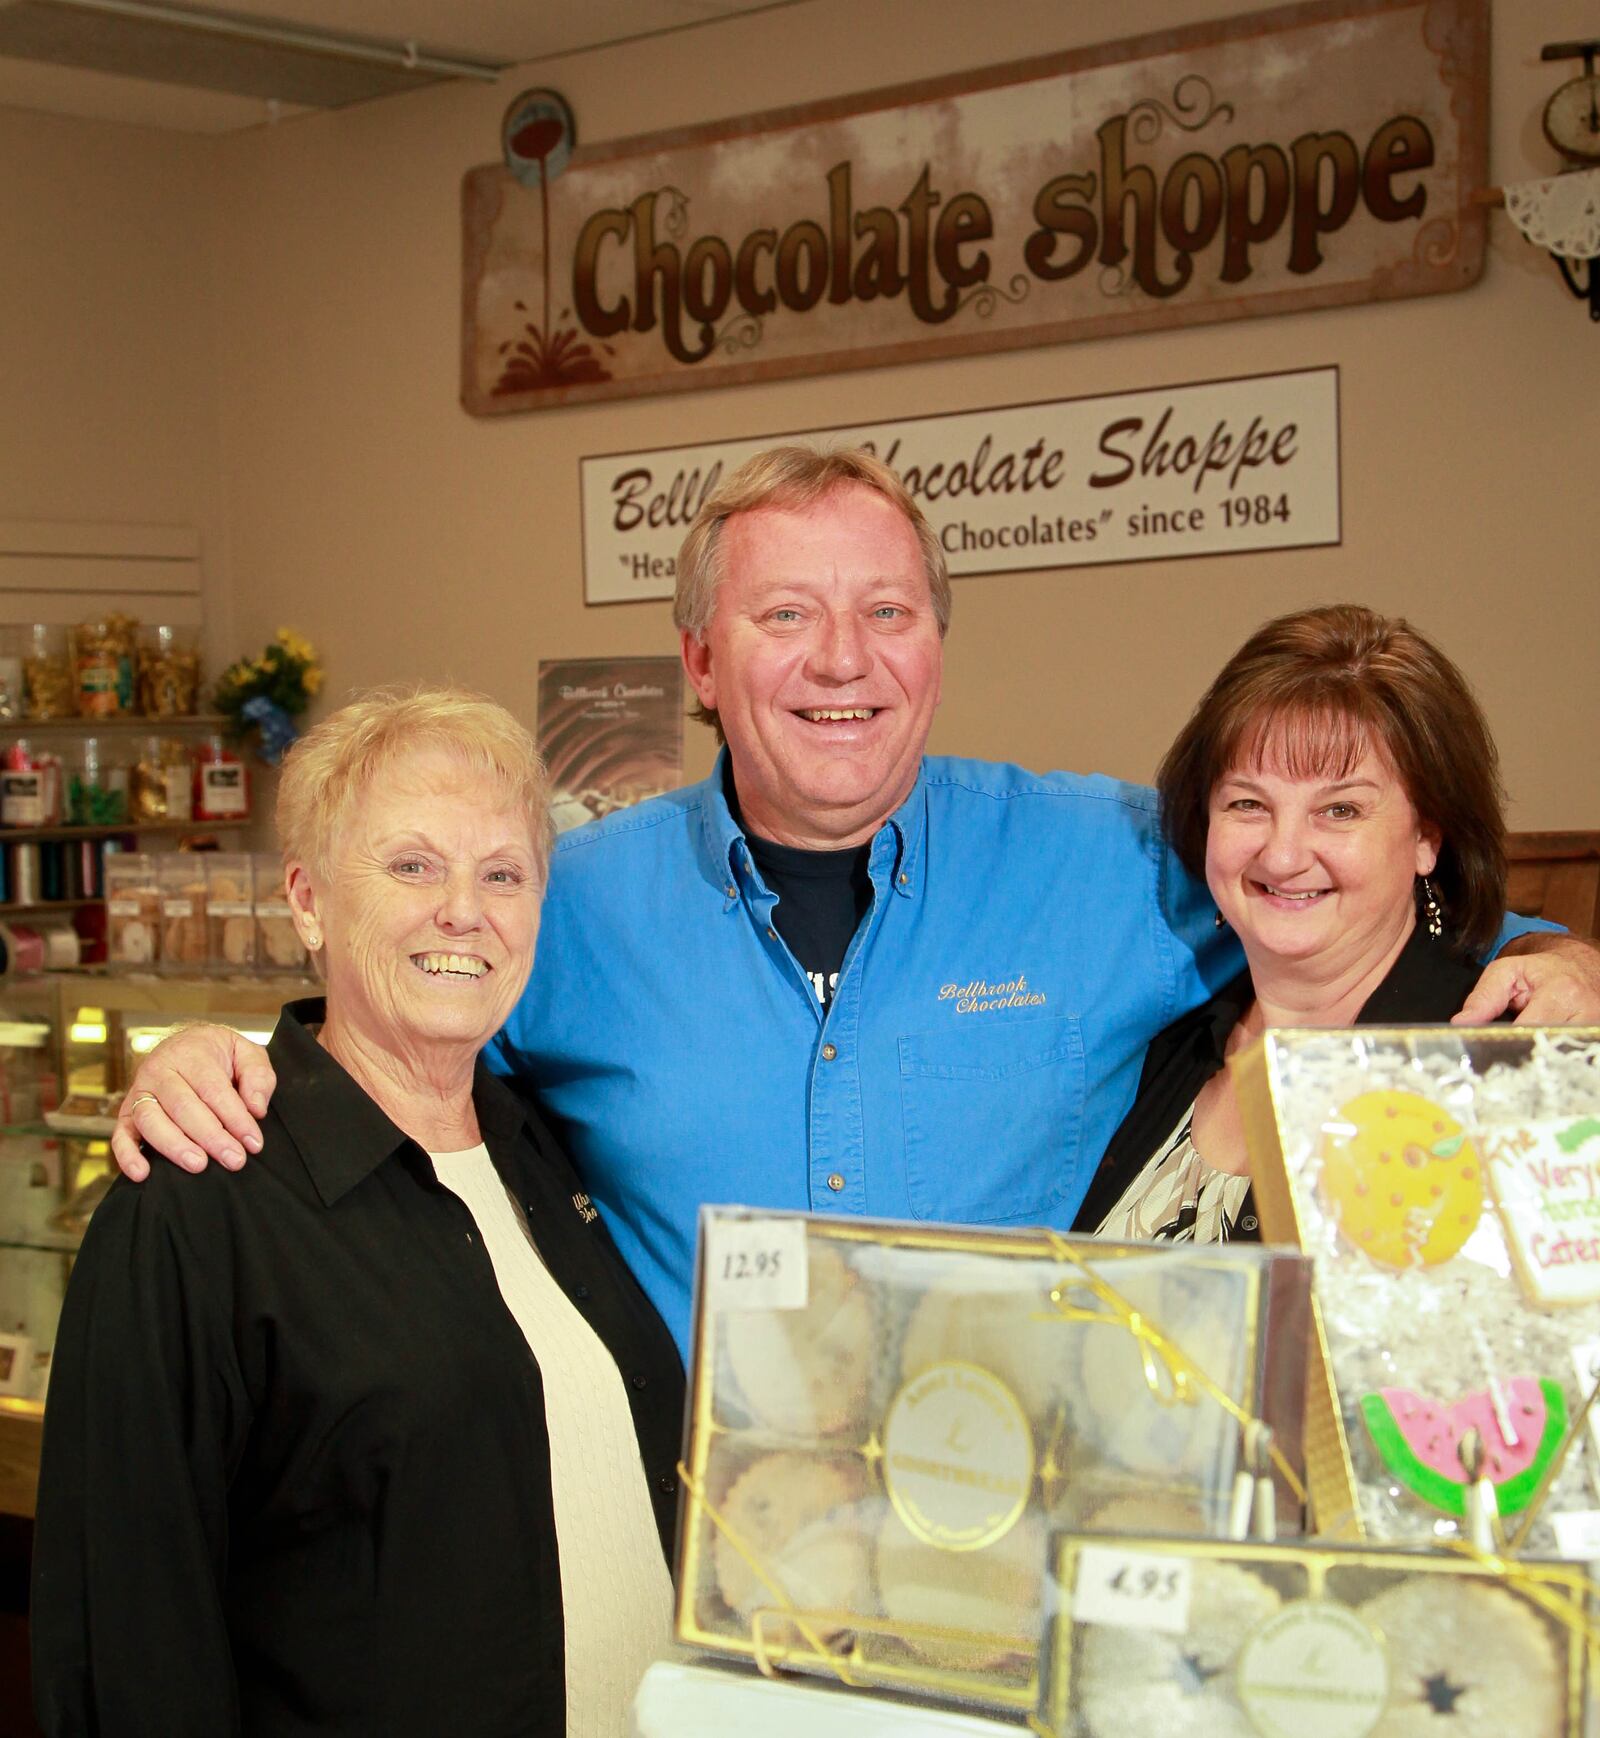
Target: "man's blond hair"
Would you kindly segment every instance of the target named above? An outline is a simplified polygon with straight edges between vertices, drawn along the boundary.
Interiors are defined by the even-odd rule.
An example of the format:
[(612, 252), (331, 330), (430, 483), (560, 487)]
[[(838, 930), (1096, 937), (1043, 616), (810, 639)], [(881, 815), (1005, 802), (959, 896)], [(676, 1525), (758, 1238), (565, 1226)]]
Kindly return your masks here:
[[(951, 587), (947, 563), (939, 538), (895, 472), (865, 448), (818, 449), (794, 442), (765, 450), (742, 463), (704, 501), (683, 542), (678, 558), (674, 610), (674, 625), (702, 640), (712, 619), (722, 575), (721, 536), (724, 525), (733, 515), (769, 506), (790, 509), (809, 507), (840, 487), (856, 483), (881, 495), (904, 515), (918, 541), (940, 636), (947, 631), (951, 614)], [(694, 716), (722, 733), (716, 711), (697, 704)]]

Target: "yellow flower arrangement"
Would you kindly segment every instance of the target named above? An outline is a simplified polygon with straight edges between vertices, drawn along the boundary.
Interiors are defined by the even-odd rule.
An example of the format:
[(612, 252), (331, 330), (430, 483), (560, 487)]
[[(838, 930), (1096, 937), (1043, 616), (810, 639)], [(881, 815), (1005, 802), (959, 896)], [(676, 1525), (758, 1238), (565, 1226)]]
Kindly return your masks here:
[(280, 628), (259, 659), (241, 658), (226, 668), (216, 683), (214, 708), (229, 719), (230, 734), (241, 737), (253, 728), (259, 732), (259, 749), (265, 759), (275, 764), (296, 734), (290, 718), (305, 711), (311, 698), (319, 692), (323, 676), (313, 644), (290, 628)]

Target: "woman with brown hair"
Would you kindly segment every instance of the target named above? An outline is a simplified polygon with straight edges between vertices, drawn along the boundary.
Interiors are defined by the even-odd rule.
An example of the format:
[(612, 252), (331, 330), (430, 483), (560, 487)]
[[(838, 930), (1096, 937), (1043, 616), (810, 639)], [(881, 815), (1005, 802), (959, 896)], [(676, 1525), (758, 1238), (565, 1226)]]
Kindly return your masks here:
[(1248, 967), (1209, 1002), (1173, 1023), (1149, 1047), (1136, 1101), (1107, 1149), (1074, 1228), (1122, 1239), (1218, 1241), (1259, 1237), (1240, 1116), (1225, 1061), (1270, 1027), (1448, 1021), (1479, 975), (1474, 956), (1492, 947), (1503, 911), (1506, 866), (1497, 752), (1481, 710), (1457, 667), (1409, 624), (1352, 604), (1286, 614), (1258, 630), (1220, 672), (1164, 759), (1158, 777), (1165, 833), (1185, 866), (1204, 880), (1243, 947)]

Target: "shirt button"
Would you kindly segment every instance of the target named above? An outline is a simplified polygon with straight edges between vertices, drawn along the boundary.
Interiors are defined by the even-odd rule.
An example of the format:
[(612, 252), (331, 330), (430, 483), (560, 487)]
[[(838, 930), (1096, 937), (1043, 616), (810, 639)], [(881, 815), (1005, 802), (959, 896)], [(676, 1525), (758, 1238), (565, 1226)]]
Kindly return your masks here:
[(908, 885), (909, 881), (909, 875), (905, 873), (901, 873), (898, 877), (899, 884), (903, 886)]
[(630, 1384), (637, 1391), (643, 1391), (647, 1386), (647, 1378), (639, 1373), (630, 1378)]
[(827, 1179), (827, 1185), (830, 1190), (836, 1193), (843, 1191), (845, 1184), (845, 1178), (840, 1173), (831, 1173)]
[(669, 1474), (661, 1474), (657, 1481), (658, 1487), (664, 1494), (671, 1494), (677, 1491), (677, 1479)]
[(768, 939), (774, 940), (778, 939), (776, 929), (769, 926), (766, 932)]
[(576, 1300), (585, 1301), (589, 1299), (590, 1295), (590, 1290), (586, 1285), (578, 1284), (573, 1287), (572, 1295)]
[(725, 885), (725, 893), (728, 898), (732, 899), (737, 897), (737, 887), (732, 883)]
[(837, 1055), (837, 1048), (831, 1043), (825, 1043), (821, 1050), (821, 1055), (824, 1061), (831, 1061), (835, 1059)]

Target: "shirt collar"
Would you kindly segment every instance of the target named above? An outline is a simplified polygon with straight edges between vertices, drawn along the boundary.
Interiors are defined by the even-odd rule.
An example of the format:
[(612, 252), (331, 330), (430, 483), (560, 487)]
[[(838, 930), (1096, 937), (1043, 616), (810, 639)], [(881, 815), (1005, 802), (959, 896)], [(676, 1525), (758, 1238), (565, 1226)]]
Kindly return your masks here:
[[(727, 746), (721, 748), (708, 782), (707, 799), (701, 810), (702, 845), (707, 872), (723, 896), (726, 908), (737, 902), (741, 877), (753, 873), (747, 842), (727, 800), (727, 782), (732, 777)], [(869, 861), (875, 882), (881, 870), (891, 876), (894, 891), (909, 898), (916, 889), (926, 833), (926, 763), (924, 759), (911, 793), (875, 836)]]
[[(309, 1027), (325, 1019), (325, 998), (312, 997), (285, 1004), (267, 1050), (280, 1084), (271, 1106), (292, 1139), (325, 1206), (330, 1207), (398, 1151), (423, 1150), (392, 1121), (335, 1058), (319, 1044)], [(473, 1093), (480, 1129), (492, 1155), (497, 1144), (504, 1147), (530, 1125), (530, 1115), (521, 1100), (479, 1061), (475, 1068)]]

